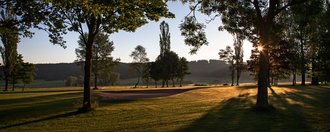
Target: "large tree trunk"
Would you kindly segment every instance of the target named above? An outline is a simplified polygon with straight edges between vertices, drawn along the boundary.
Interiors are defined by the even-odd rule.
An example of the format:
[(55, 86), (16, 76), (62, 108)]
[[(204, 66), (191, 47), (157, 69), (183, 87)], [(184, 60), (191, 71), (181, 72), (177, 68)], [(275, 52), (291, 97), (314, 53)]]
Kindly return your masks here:
[[(82, 110), (84, 111), (88, 111), (92, 109), (91, 104), (91, 99), (90, 80), (91, 73), (92, 57), (92, 42), (94, 42), (89, 39), (91, 39), (89, 36), (88, 40), (88, 43), (86, 45), (86, 57), (84, 69), (84, 86), (84, 90), (83, 105)], [(88, 35), (90, 36), (92, 35)]]
[(264, 50), (260, 52), (259, 61), (259, 65), (258, 82), (258, 87), (257, 100), (256, 105), (258, 109), (268, 109), (269, 106), (268, 101), (268, 91), (267, 86), (269, 85), (268, 78), (268, 71), (269, 65), (268, 56), (268, 52), (266, 48), (265, 50)]
[(95, 18), (92, 18), (90, 21), (90, 25), (88, 25), (89, 32), (88, 35), (86, 46), (86, 52), (84, 70), (84, 90), (83, 105), (81, 109), (83, 111), (88, 111), (92, 110), (91, 101), (91, 89), (90, 87), (91, 83), (90, 76), (91, 78), (92, 65), (92, 61), (93, 47), (94, 39), (98, 32), (98, 28), (95, 27), (96, 22)]
[(83, 105), (81, 109), (80, 110), (84, 111), (88, 111), (92, 110), (91, 101), (91, 89), (90, 87), (91, 83), (90, 76), (91, 78), (92, 64), (93, 46), (94, 40), (97, 35), (99, 31), (100, 21), (100, 19), (96, 19), (95, 17), (91, 17), (89, 20), (89, 22), (87, 25), (89, 31), (86, 45), (86, 51), (84, 71), (85, 72), (84, 77), (84, 90)]
[[(86, 45), (86, 57), (84, 69), (84, 86), (84, 90), (83, 105), (82, 110), (87, 111), (91, 110), (92, 109), (91, 104), (91, 99), (90, 80), (91, 72), (92, 56), (92, 41), (89, 40), (91, 39), (90, 37), (88, 39), (89, 41)], [(88, 35), (90, 36), (91, 36), (92, 35)]]

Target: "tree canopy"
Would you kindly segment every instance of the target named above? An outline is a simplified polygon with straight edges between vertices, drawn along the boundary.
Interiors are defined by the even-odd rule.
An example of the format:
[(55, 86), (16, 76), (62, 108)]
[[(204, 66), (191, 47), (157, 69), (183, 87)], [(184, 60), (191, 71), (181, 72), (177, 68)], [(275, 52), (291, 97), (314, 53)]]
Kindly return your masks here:
[[(158, 21), (162, 17), (174, 17), (174, 15), (168, 11), (166, 3), (163, 1), (146, 0), (142, 1), (129, 1), (125, 0), (115, 1), (77, 0), (70, 1), (62, 0), (47, 0), (52, 5), (49, 17), (52, 21), (44, 23), (49, 27), (48, 31), (52, 33), (50, 36), (52, 42), (62, 44), (64, 43), (62, 35), (66, 33), (66, 31), (71, 31), (78, 32), (82, 37), (83, 42), (86, 44), (86, 49), (84, 81), (84, 93), (83, 106), (81, 110), (91, 110), (91, 103), (90, 80), (92, 61), (92, 46), (95, 40), (95, 38), (100, 31), (111, 34), (120, 30), (131, 31), (135, 31), (139, 27), (149, 22), (149, 20), (154, 21)], [(88, 36), (84, 37), (85, 30), (87, 30)]]

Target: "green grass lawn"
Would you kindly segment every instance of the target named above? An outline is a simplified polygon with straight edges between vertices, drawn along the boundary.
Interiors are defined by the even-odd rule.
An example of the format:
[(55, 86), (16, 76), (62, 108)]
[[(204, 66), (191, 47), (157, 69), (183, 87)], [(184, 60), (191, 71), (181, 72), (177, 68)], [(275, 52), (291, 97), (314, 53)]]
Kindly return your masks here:
[[(252, 86), (243, 86), (241, 87), (205, 87), (201, 88), (193, 87), (184, 87), (185, 91), (178, 94), (154, 98), (131, 100), (108, 100), (94, 96), (94, 102), (99, 105), (94, 111), (86, 113), (77, 113), (76, 110), (81, 106), (82, 88), (34, 88), (26, 89), (25, 93), (15, 92), (0, 93), (0, 131), (190, 131), (298, 131), (330, 131), (330, 86), (307, 86), (303, 87), (299, 86), (293, 87), (289, 86), (277, 87), (273, 87), (273, 90), (269, 90), (270, 97), (269, 101), (277, 110), (270, 112), (257, 112), (252, 109), (256, 100), (256, 87)], [(127, 87), (113, 87), (102, 90), (93, 93), (97, 93), (106, 91), (137, 90), (145, 90), (144, 88), (134, 89)], [(146, 90), (158, 90), (152, 87)]]

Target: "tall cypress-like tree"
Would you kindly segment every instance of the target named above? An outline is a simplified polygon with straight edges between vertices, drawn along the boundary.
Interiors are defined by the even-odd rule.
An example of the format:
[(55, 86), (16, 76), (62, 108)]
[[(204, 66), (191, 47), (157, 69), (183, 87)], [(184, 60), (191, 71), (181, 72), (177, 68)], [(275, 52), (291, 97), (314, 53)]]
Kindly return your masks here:
[(160, 36), (160, 55), (164, 56), (164, 55), (166, 51), (170, 51), (170, 43), (171, 45), (170, 38), (169, 25), (164, 20), (162, 23), (161, 21), (160, 28), (161, 33)]

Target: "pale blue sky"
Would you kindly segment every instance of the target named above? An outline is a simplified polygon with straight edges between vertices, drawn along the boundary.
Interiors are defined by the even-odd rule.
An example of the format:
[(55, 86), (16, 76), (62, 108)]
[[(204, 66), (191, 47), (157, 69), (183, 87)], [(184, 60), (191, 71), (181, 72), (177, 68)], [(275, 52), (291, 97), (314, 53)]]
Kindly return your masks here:
[[(111, 54), (116, 58), (120, 58), (122, 62), (131, 62), (132, 60), (129, 55), (138, 44), (144, 46), (151, 61), (155, 60), (159, 53), (159, 37), (160, 31), (159, 26), (160, 22), (164, 20), (169, 23), (171, 36), (171, 49), (181, 57), (185, 57), (189, 60), (212, 59), (219, 59), (218, 55), (219, 49), (223, 49), (227, 45), (233, 46), (233, 39), (231, 35), (225, 31), (218, 31), (218, 27), (221, 23), (219, 18), (206, 25), (206, 34), (209, 44), (208, 46), (204, 46), (194, 55), (190, 55), (189, 52), (191, 47), (184, 45), (184, 38), (180, 35), (179, 25), (184, 18), (189, 12), (188, 6), (177, 2), (173, 2), (169, 4), (169, 10), (177, 16), (173, 19), (162, 19), (158, 22), (151, 22), (137, 29), (136, 32), (132, 33), (121, 31), (110, 36), (110, 40), (114, 41), (115, 51)], [(25, 61), (35, 63), (51, 63), (72, 62), (76, 59), (75, 50), (78, 46), (77, 42), (79, 34), (78, 33), (70, 32), (64, 36), (67, 48), (64, 49), (58, 45), (54, 45), (49, 42), (48, 34), (43, 31), (33, 30), (35, 34), (32, 39), (28, 38), (22, 38), (18, 48), (18, 52), (23, 55)], [(245, 60), (249, 58), (252, 46), (251, 44), (245, 41), (244, 44), (244, 58)], [(199, 22), (204, 22), (210, 17), (203, 15), (197, 14)]]

